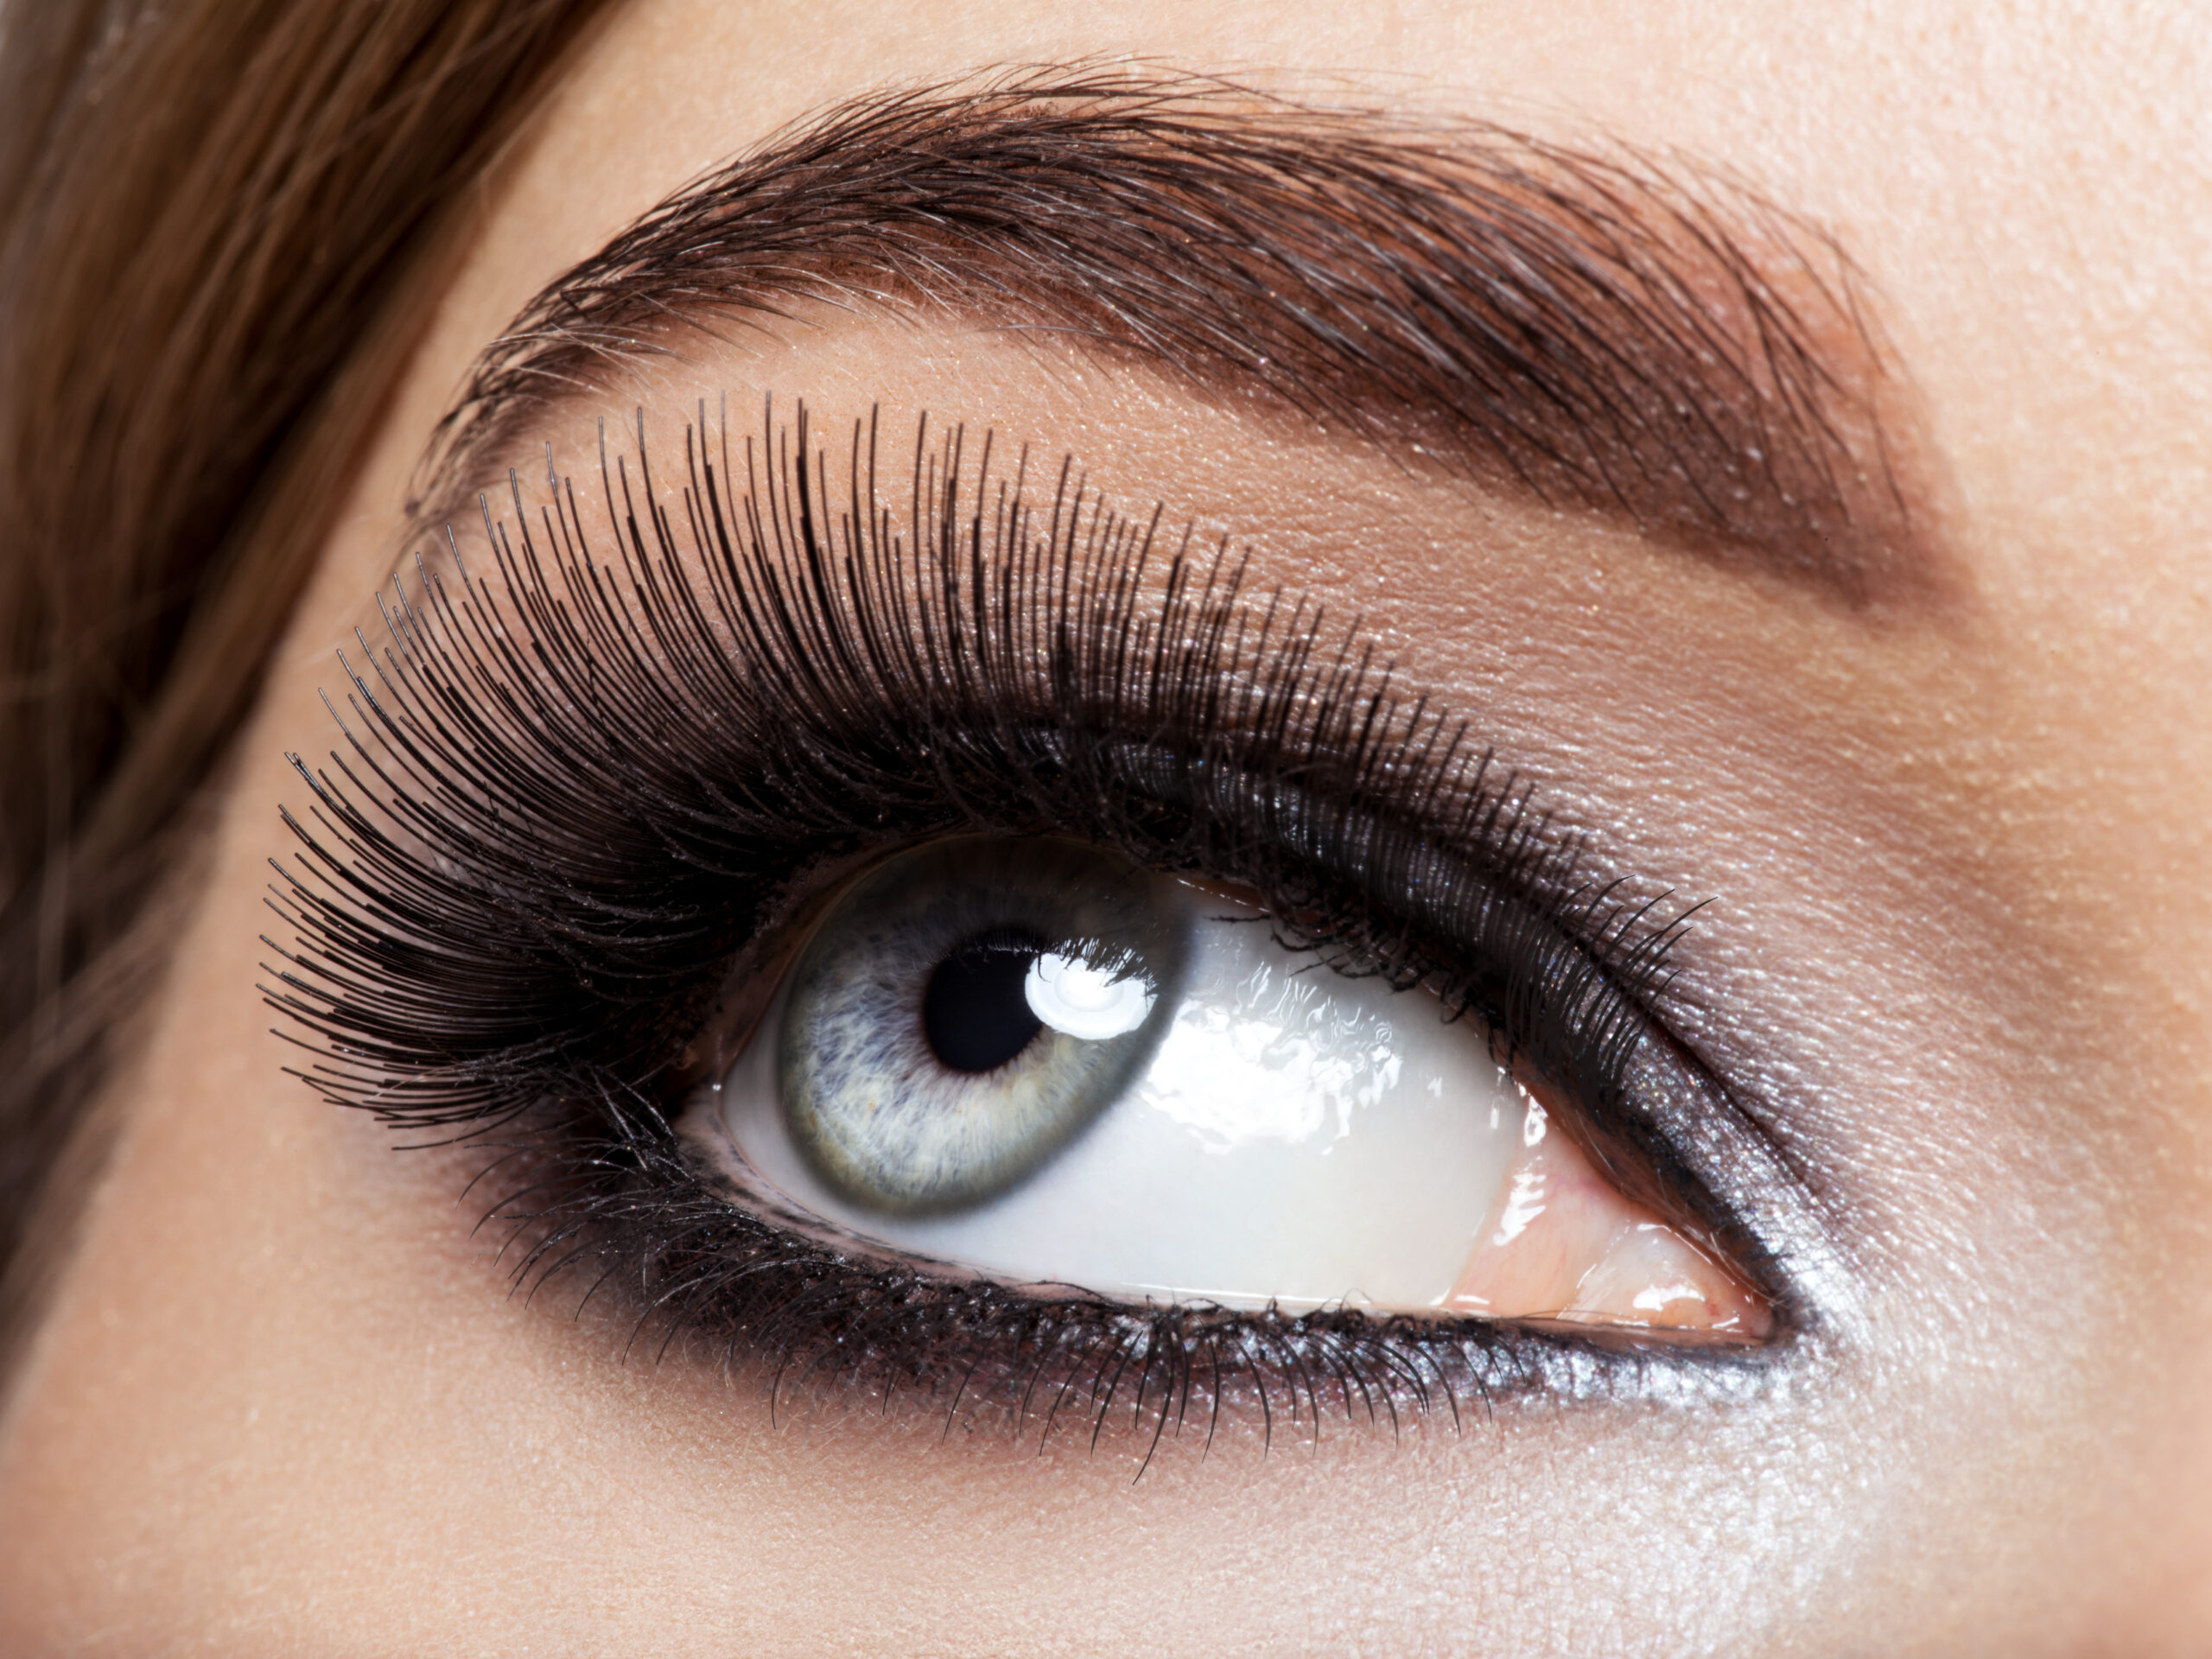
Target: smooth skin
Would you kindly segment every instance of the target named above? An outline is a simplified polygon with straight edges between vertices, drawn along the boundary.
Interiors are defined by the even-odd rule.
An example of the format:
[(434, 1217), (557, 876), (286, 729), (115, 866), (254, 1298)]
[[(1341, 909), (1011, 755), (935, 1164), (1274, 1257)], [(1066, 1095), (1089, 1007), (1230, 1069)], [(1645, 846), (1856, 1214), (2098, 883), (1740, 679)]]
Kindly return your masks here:
[[(777, 8), (632, 0), (495, 175), (239, 745), (194, 912), (146, 1044), (114, 1088), (125, 1127), (74, 1262), (0, 1424), (0, 1649), (10, 1653), (774, 1653), (2190, 1654), (2212, 1643), (2212, 33), (2192, 5), (1471, 3)], [(698, 396), (951, 413), (1082, 458), (1111, 492), (1249, 537), (1264, 575), (1365, 611), (1415, 681), (1464, 709), (1641, 874), (1715, 900), (1685, 956), (1719, 1062), (1787, 1105), (1831, 1223), (1834, 1338), (1783, 1380), (1738, 1401), (1587, 1400), (1377, 1430), (1347, 1421), (1264, 1452), (1249, 1433), (1171, 1452), (1135, 1483), (1122, 1447), (1008, 1443), (833, 1408), (772, 1425), (757, 1393), (632, 1351), (558, 1302), (516, 1300), (460, 1189), (468, 1171), (316, 1103), (289, 1077), (256, 987), (287, 749), (323, 753), (335, 735), (315, 695), (402, 549), (407, 474), (471, 359), (535, 290), (691, 175), (805, 111), (873, 87), (1006, 64), (1125, 54), (1293, 91), (1694, 155), (1831, 230), (1859, 263), (1926, 434), (1924, 512), (1956, 580), (1945, 601), (1876, 621), (1645, 543), (1621, 527), (1544, 512), (1148, 378), (948, 325), (830, 315), (608, 392), (673, 434)], [(592, 438), (588, 410), (543, 434), (580, 474)]]

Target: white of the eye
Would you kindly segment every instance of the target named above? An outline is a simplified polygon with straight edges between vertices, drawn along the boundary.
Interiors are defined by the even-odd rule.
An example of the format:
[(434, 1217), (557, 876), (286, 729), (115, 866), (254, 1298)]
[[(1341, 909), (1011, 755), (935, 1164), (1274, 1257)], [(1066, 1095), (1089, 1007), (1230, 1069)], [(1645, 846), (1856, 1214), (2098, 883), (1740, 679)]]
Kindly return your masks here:
[(1151, 984), (1134, 975), (1116, 978), (1109, 969), (1090, 966), (1076, 958), (1049, 953), (1039, 956), (1025, 978), (1025, 995), (1031, 1011), (1047, 1027), (1082, 1040), (1106, 1040), (1136, 1030), (1149, 1016), (1155, 1000)]
[(1524, 1139), (1542, 1134), (1529, 1101), (1472, 1022), (1445, 1023), (1433, 998), (1334, 974), (1314, 955), (1283, 950), (1256, 913), (1210, 893), (1187, 899), (1194, 921), (1191, 957), (1157, 1049), (1119, 1101), (1027, 1182), (975, 1210), (941, 1217), (894, 1219), (857, 1213), (820, 1185), (792, 1145), (778, 1104), (772, 1044), (756, 1044), (730, 1072), (720, 1106), (728, 1136), (752, 1171), (804, 1208), (889, 1247), (1026, 1281), (1073, 1284), (1106, 1294), (1302, 1307), (1343, 1300), (1407, 1310), (1443, 1305), (1507, 1187)]

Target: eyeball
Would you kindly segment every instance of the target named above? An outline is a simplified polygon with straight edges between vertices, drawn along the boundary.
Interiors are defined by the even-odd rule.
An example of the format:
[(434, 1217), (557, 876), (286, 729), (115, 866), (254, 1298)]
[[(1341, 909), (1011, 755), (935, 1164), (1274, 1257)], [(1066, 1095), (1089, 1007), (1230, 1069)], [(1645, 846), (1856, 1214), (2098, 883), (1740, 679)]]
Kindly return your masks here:
[(1422, 991), (1344, 976), (1313, 953), (1286, 950), (1258, 908), (1071, 839), (961, 836), (894, 855), (838, 895), (801, 951), (751, 1046), (727, 1072), (714, 1118), (739, 1184), (860, 1250), (1029, 1286), (1072, 1287), (1109, 1298), (1292, 1309), (1342, 1303), (1389, 1312), (1610, 1325), (1756, 1337), (1771, 1326), (1766, 1306), (1707, 1250), (1607, 1184), (1546, 1105), (1545, 1084), (1501, 1061), (1492, 1034)]

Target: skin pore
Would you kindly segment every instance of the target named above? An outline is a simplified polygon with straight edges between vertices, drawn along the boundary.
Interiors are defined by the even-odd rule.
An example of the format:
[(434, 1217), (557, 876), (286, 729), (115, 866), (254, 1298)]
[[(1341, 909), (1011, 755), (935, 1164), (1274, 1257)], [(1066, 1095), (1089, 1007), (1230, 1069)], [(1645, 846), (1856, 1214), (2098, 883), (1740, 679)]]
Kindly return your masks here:
[[(72, 1269), (0, 1426), (0, 1643), (12, 1650), (871, 1652), (881, 1651), (2188, 1652), (2206, 1628), (2208, 1314), (2212, 934), (2212, 582), (2202, 552), (2212, 396), (2201, 33), (2182, 10), (1767, 9), (1732, 17), (1634, 5), (1128, 8), (1105, 18), (978, 4), (945, 19), (850, 7), (794, 14), (641, 0), (620, 16), (485, 189), (480, 222), (343, 506), (236, 760), (197, 909), (147, 1043), (117, 1086), (127, 1127)], [(1079, 464), (1111, 499), (1249, 543), (1256, 576), (1359, 616), (1407, 682), (1464, 714), (1619, 865), (1709, 904), (1680, 954), (1679, 1034), (1785, 1128), (1800, 1170), (1817, 1334), (1750, 1389), (1526, 1399), (1389, 1430), (1338, 1415), (1266, 1446), (1251, 1424), (1149, 1465), (1112, 1440), (945, 1434), (944, 1421), (829, 1408), (771, 1422), (757, 1391), (639, 1351), (564, 1300), (511, 1298), (461, 1153), (390, 1154), (391, 1130), (319, 1105), (289, 1076), (257, 989), (278, 804), (301, 802), (284, 752), (320, 758), (337, 735), (318, 697), (404, 549), (412, 469), (471, 363), (537, 290), (685, 181), (808, 111), (885, 85), (1130, 54), (1301, 94), (1694, 156), (1831, 232), (1855, 262), (1910, 393), (1916, 513), (1947, 574), (1940, 590), (1873, 612), (1656, 543), (1614, 515), (1544, 505), (1263, 404), (940, 315), (817, 309), (636, 369), (516, 435), (512, 458), (594, 471), (599, 421), (643, 408), (658, 461), (703, 400), (807, 407), (835, 431), (878, 409), (893, 433), (923, 411)]]

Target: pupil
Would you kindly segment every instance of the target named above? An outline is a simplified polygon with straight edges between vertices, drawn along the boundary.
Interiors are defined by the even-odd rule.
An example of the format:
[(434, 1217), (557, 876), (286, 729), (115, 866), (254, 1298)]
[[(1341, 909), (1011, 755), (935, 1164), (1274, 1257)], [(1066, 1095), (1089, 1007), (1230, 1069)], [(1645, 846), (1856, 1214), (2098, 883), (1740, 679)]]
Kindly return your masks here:
[(950, 1070), (969, 1073), (988, 1072), (1011, 1061), (1025, 1049), (1043, 1025), (1029, 1006), (1024, 986), (1030, 967), (1042, 952), (1042, 944), (1022, 938), (978, 939), (958, 948), (935, 968), (924, 994), (922, 1013), (925, 1036), (936, 1056)]

